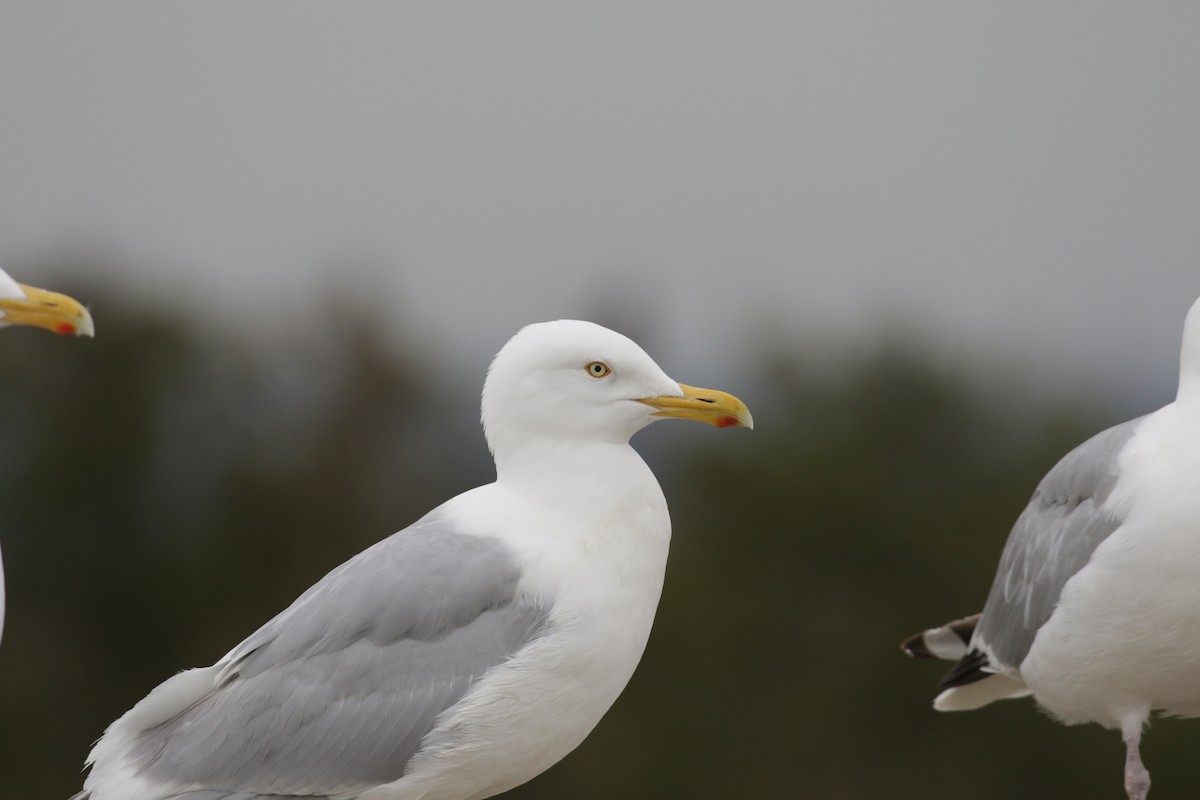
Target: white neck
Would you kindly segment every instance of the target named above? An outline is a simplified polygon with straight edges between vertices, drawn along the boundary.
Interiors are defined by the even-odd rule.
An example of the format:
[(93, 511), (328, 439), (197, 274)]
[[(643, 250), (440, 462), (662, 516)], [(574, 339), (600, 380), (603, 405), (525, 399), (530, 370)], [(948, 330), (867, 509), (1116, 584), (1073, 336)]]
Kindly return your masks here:
[[(548, 520), (554, 537), (579, 554), (587, 566), (581, 568), (589, 575), (608, 575), (626, 596), (612, 604), (633, 603), (647, 630), (661, 589), (671, 534), (670, 515), (661, 488), (649, 468), (628, 443), (535, 444), (527, 441), (515, 452), (497, 451), (497, 489), (520, 499), (520, 508), (535, 509), (539, 520)], [(578, 579), (588, 585), (592, 579), (580, 575)]]
[(1192, 306), (1185, 323), (1180, 359), (1180, 378), (1176, 402), (1183, 405), (1200, 406), (1200, 299)]
[[(527, 439), (517, 448), (498, 448), (495, 453), (498, 484), (549, 506), (573, 505), (580, 514), (588, 512), (584, 504), (608, 504), (652, 490), (655, 495), (662, 496), (657, 482), (644, 461), (628, 443), (584, 442), (567, 443), (549, 439)], [(603, 483), (596, 480), (598, 475), (604, 475)]]

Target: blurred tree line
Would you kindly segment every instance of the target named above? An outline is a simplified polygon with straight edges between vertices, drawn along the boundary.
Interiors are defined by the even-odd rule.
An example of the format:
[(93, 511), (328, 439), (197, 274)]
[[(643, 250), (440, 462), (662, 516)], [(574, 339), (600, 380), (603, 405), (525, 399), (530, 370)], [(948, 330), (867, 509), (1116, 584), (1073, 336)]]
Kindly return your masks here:
[[(912, 631), (980, 609), (1009, 527), (1042, 474), (1069, 448), (1109, 423), (1046, 402), (996, 403), (971, 379), (936, 366), (919, 348), (892, 343), (825, 369), (788, 350), (763, 355), (750, 386), (729, 386), (754, 409), (758, 429), (751, 434), (658, 424), (635, 439), (658, 474), (672, 508), (675, 536), (664, 596), (646, 657), (628, 689), (586, 744), (547, 774), (505, 796), (516, 800), (630, 798), (902, 798), (1123, 797), (1120, 736), (1093, 726), (1064, 729), (1021, 700), (962, 715), (937, 715), (930, 706), (941, 665), (906, 661), (896, 644)], [(310, 337), (262, 347), (117, 299), (100, 288), (59, 283), (97, 308), (98, 339), (76, 342), (18, 329), (0, 334), (0, 528), (9, 578), (9, 618), (0, 655), (0, 799), (65, 798), (80, 787), (83, 757), (107, 724), (176, 670), (213, 662), (332, 567), (454, 494), (493, 477), (477, 418), (478, 385), (449, 390), (417, 348), (398, 345), (370, 315), (335, 307)], [(1185, 796), (1200, 778), (1190, 747), (1200, 740), (1200, 727), (1166, 721), (1147, 739), (1143, 752), (1161, 796)]]

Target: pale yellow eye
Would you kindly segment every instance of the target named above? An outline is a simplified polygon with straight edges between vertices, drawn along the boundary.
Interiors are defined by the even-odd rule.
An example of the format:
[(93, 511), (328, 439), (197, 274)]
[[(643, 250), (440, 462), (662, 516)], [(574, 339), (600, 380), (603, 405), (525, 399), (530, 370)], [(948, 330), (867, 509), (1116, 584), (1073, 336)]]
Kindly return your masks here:
[(608, 376), (612, 371), (610, 367), (605, 363), (600, 361), (589, 362), (585, 367), (586, 372), (593, 378), (603, 378)]

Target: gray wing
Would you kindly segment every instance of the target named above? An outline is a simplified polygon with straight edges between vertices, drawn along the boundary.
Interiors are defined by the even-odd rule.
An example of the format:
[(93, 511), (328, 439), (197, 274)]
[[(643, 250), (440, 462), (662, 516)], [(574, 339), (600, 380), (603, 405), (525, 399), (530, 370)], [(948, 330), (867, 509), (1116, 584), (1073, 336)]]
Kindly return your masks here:
[(163, 800), (325, 800), (321, 797), (315, 798), (311, 795), (262, 795), (257, 793), (241, 792), (230, 792), (223, 790), (198, 790), (188, 791), (163, 798)]
[(1123, 517), (1107, 501), (1119, 478), (1118, 457), (1145, 417), (1117, 425), (1091, 438), (1066, 455), (1040, 482), (1031, 500), (1015, 524), (1003, 552), (991, 591), (972, 641), (973, 652), (963, 659), (980, 661), (981, 649), (989, 652), (997, 666), (1015, 668), (1024, 660), (1040, 627), (1049, 619), (1069, 578), (1083, 568), (1098, 545), (1120, 526)]
[[(194, 790), (171, 795), (162, 800), (323, 800), (319, 797), (315, 798), (311, 795), (263, 795), (255, 793), (233, 792), (222, 790)], [(73, 796), (68, 800), (92, 800), (92, 794), (88, 792), (82, 792)]]
[(164, 785), (227, 791), (231, 797), (314, 795), (357, 791), (398, 779), (439, 714), (462, 698), (476, 679), (536, 637), (546, 622), (546, 610), (514, 601), (519, 570), (508, 548), (498, 540), (465, 535), (433, 515), (368, 549), (333, 571), (229, 654), (213, 690), (174, 717), (141, 733), (130, 752), (141, 775)]

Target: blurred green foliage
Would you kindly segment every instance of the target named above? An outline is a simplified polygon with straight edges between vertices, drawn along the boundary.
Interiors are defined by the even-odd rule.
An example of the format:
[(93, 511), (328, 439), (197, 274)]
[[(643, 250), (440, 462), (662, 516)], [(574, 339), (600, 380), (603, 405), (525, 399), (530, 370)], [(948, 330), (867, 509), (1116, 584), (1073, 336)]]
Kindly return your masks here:
[[(970, 379), (939, 367), (917, 349), (894, 344), (843, 361), (840, 370), (816, 369), (797, 351), (764, 355), (750, 386), (731, 387), (754, 408), (758, 429), (751, 434), (659, 425), (638, 436), (672, 503), (675, 537), (665, 593), (646, 657), (628, 689), (593, 735), (568, 759), (508, 798), (923, 798), (968, 794), (973, 798), (1121, 797), (1122, 746), (1116, 733), (1058, 726), (1022, 700), (968, 714), (940, 716), (929, 708), (941, 664), (907, 662), (896, 646), (910, 632), (980, 609), (1006, 532), (1040, 476), (1069, 448), (1104, 425), (1037, 402), (1001, 409)], [(260, 349), (93, 291), (73, 289), (97, 307), (99, 338), (79, 343), (24, 330), (4, 331), (0, 348), (0, 526), (9, 574), (9, 619), (0, 656), (0, 799), (65, 798), (80, 787), (83, 756), (106, 725), (174, 671), (213, 662), (332, 567), (458, 492), (491, 477), (474, 405), (442, 386), (414, 347), (405, 352), (362, 313), (333, 313), (312, 337)], [(1200, 740), (1200, 726), (1167, 722), (1147, 738), (1144, 750), (1158, 796), (1184, 796), (1200, 777), (1190, 746)]]

